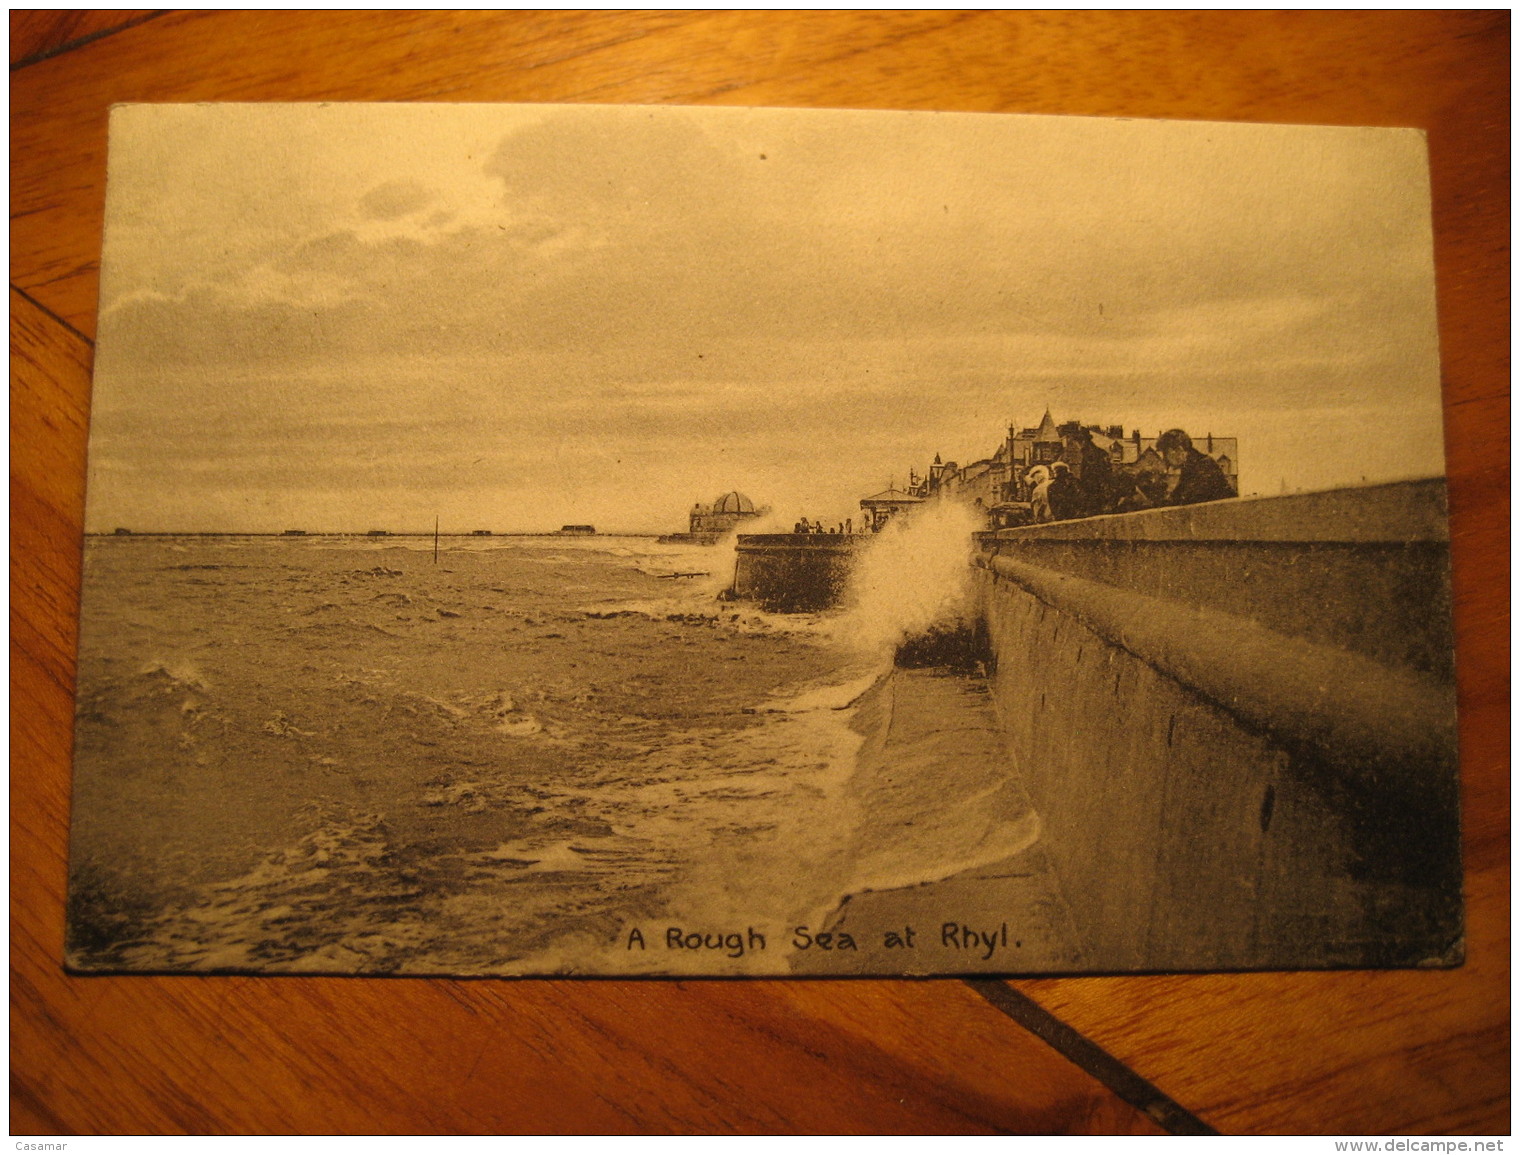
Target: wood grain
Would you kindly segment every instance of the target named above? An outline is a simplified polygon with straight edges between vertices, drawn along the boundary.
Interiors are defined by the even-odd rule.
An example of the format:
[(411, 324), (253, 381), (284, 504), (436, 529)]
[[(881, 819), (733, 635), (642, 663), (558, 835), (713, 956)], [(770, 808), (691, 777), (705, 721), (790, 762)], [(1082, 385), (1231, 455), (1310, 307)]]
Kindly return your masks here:
[(27, 66), (43, 58), (79, 47), (87, 42), (148, 20), (159, 14), (159, 10), (120, 10), (98, 11), (62, 10), (14, 10), (10, 10), (10, 64), (13, 69)]
[(66, 976), (60, 969), (73, 667), (88, 387), (103, 209), (106, 111), (113, 102), (155, 100), (420, 100), (669, 102), (1036, 112), (1423, 127), (1429, 132), (1451, 486), (1469, 911), (1468, 964), (1457, 971), (1023, 979), (1014, 984), (1216, 1127), (1237, 1132), (1508, 1132), (1508, 13), (800, 12), (180, 12), (112, 31), (140, 13), (12, 13), (12, 62), (37, 58), (12, 72), (12, 842), (12, 1131), (17, 1132), (459, 1132), (1146, 1131), (1152, 1123), (957, 982), (531, 982)]

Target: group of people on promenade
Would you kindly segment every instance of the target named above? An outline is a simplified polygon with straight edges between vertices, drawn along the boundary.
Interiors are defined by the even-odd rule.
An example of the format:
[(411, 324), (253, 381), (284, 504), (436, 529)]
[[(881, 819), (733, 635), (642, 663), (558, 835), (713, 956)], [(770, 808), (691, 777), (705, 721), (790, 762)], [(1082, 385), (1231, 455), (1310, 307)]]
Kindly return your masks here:
[(1077, 452), (1076, 471), (1065, 460), (1033, 467), (1024, 477), (1031, 493), (1032, 521), (1039, 523), (1166, 506), (1180, 506), (1235, 497), (1237, 493), (1217, 461), (1194, 448), (1190, 437), (1181, 429), (1166, 430), (1158, 439), (1155, 446), (1170, 471), (1176, 471), (1176, 483), (1169, 487), (1167, 473), (1114, 467), (1109, 455), (1095, 445), (1090, 430), (1078, 429), (1071, 436), (1071, 445)]
[[(843, 522), (827, 528), (821, 521), (813, 521), (803, 516), (794, 525), (793, 534), (850, 534), (855, 532), (852, 518), (846, 518)], [(866, 532), (863, 524), (860, 532)]]

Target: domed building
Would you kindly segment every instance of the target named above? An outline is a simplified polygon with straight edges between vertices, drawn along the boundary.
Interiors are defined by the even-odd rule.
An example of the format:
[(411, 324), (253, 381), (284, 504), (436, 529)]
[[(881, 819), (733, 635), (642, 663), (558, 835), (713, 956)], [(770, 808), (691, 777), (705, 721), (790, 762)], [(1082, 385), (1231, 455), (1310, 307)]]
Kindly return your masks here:
[(661, 538), (661, 542), (714, 544), (725, 535), (741, 528), (747, 522), (759, 518), (769, 510), (757, 507), (747, 495), (736, 490), (720, 494), (711, 504), (698, 502), (692, 508), (689, 515), (689, 531), (684, 534), (671, 534)]
[(729, 491), (716, 498), (710, 505), (696, 504), (691, 511), (689, 532), (693, 534), (704, 533), (724, 534), (732, 531), (746, 521), (759, 517), (761, 512), (746, 495), (738, 491)]

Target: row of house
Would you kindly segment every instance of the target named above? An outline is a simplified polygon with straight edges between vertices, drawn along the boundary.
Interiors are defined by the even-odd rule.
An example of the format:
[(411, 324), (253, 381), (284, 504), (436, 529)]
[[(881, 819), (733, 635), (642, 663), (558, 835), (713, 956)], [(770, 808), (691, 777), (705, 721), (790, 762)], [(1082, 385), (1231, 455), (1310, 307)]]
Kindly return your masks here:
[[(861, 500), (862, 529), (873, 533), (899, 514), (933, 497), (947, 496), (981, 510), (990, 529), (1023, 524), (1033, 520), (1034, 496), (1030, 470), (1063, 461), (1079, 481), (1095, 453), (1102, 454), (1118, 491), (1135, 493), (1135, 506), (1164, 503), (1177, 478), (1155, 447), (1160, 434), (1146, 436), (1136, 428), (1127, 435), (1121, 425), (1085, 424), (1077, 420), (1056, 424), (1048, 408), (1038, 426), (1022, 428), (1010, 423), (1003, 441), (990, 456), (964, 465), (937, 456), (923, 476), (912, 470), (903, 488), (892, 485)], [(729, 491), (706, 503), (698, 502), (690, 509), (688, 531), (663, 536), (661, 542), (711, 544), (769, 513), (739, 491)], [(1214, 460), (1238, 493), (1238, 443), (1235, 437), (1215, 437), (1211, 432), (1193, 440), (1194, 448)]]
[[(1096, 450), (1106, 455), (1112, 475), (1140, 490), (1152, 504), (1160, 504), (1177, 480), (1156, 448), (1158, 434), (1146, 437), (1136, 428), (1126, 436), (1122, 426), (1089, 424), (1071, 420), (1057, 425), (1048, 409), (1037, 426), (1022, 429), (1010, 423), (1004, 440), (989, 457), (963, 465), (936, 457), (924, 476), (912, 471), (903, 489), (893, 485), (860, 501), (869, 529), (877, 530), (893, 516), (939, 494), (953, 497), (985, 512), (991, 529), (1029, 522), (1034, 496), (1028, 474), (1035, 467), (1064, 462), (1080, 480), (1083, 472), (1083, 457), (1087, 436)], [(1215, 437), (1211, 432), (1194, 439), (1194, 448), (1213, 459), (1238, 493), (1238, 443), (1235, 437)]]

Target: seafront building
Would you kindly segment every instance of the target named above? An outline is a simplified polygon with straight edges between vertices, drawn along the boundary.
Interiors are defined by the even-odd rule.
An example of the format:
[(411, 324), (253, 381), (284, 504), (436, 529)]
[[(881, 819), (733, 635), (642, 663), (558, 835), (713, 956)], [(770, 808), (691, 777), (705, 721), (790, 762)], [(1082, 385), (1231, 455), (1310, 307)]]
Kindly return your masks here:
[(910, 473), (908, 490), (897, 489), (892, 483), (885, 490), (862, 499), (859, 504), (863, 512), (863, 525), (867, 531), (876, 532), (893, 517), (907, 512), (927, 499), (927, 494), (920, 491), (922, 487), (916, 474)]
[(689, 528), (687, 532), (664, 535), (659, 540), (665, 543), (694, 544), (714, 544), (726, 534), (742, 529), (746, 523), (752, 522), (769, 512), (768, 508), (756, 506), (750, 498), (741, 492), (735, 490), (720, 494), (711, 504), (696, 502), (689, 513)]
[[(1056, 424), (1048, 408), (1038, 426), (1022, 428), (1011, 422), (1001, 445), (988, 457), (963, 465), (937, 457), (923, 476), (912, 473), (904, 490), (891, 488), (860, 501), (873, 531), (919, 502), (938, 496), (952, 497), (983, 512), (991, 529), (1027, 523), (1031, 518), (1033, 491), (1028, 476), (1033, 467), (1064, 462), (1079, 479), (1082, 475), (1084, 430), (1095, 448), (1107, 457), (1112, 475), (1133, 481), (1138, 490), (1163, 498), (1176, 478), (1155, 448), (1160, 432), (1146, 437), (1136, 428), (1126, 436), (1122, 425), (1087, 424), (1077, 420)], [(1212, 458), (1238, 493), (1238, 439), (1208, 433), (1193, 438), (1194, 448)]]

